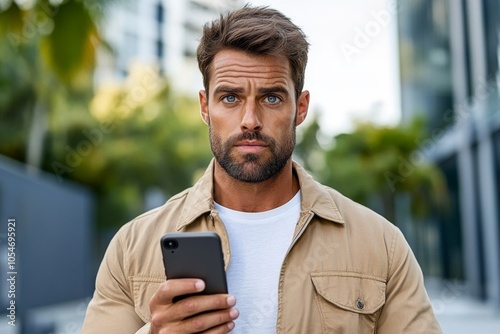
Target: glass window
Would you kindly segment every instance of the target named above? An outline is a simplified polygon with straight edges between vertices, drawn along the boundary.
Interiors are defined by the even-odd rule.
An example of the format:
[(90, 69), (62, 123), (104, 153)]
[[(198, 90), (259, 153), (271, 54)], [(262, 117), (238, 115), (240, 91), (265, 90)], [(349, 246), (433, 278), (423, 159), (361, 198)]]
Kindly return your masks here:
[(499, 36), (500, 38), (500, 2), (497, 0), (483, 0), (484, 23), (485, 35), (487, 72), (490, 79), (496, 78), (498, 81), (499, 71), (500, 49)]
[(155, 9), (156, 15), (156, 19), (158, 23), (163, 23), (164, 21), (164, 7), (162, 3), (161, 2), (156, 4), (156, 11)]
[(164, 49), (164, 45), (162, 41), (161, 40), (157, 40), (156, 43), (156, 54), (158, 59), (163, 59)]

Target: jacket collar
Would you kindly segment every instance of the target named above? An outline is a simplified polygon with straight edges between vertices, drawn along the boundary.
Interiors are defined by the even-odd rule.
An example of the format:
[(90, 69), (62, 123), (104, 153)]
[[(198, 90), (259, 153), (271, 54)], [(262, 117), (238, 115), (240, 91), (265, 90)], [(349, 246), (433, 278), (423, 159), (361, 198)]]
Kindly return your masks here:
[[(344, 225), (345, 222), (335, 202), (325, 186), (314, 180), (312, 176), (305, 171), (297, 162), (293, 161), (293, 168), (298, 178), (301, 191), (301, 212), (309, 211), (327, 220)], [(187, 193), (186, 200), (177, 224), (177, 230), (181, 230), (200, 216), (206, 213), (210, 213), (214, 209), (213, 198), (213, 189), (214, 159), (212, 159), (204, 174)]]
[(314, 180), (312, 176), (306, 172), (304, 168), (294, 161), (293, 164), (293, 168), (298, 177), (300, 187), (302, 196), (301, 197), (301, 212), (310, 211), (324, 219), (337, 223), (344, 224), (345, 222), (339, 210), (337, 205), (332, 197), (332, 195), (328, 190), (329, 188)]

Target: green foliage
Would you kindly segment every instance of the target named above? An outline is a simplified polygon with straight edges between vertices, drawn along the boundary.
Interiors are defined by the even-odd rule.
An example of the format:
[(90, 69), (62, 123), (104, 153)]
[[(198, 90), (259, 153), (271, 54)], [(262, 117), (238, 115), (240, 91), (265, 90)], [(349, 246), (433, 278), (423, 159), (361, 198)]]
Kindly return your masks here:
[(49, 68), (53, 70), (64, 82), (68, 83), (80, 73), (93, 69), (96, 47), (99, 43), (99, 38), (96, 27), (83, 1), (66, 1), (57, 8), (57, 13), (54, 9), (53, 19), (53, 27), (52, 31), (41, 39), (41, 54)]
[[(116, 87), (104, 87), (97, 92), (91, 104), (92, 113), (72, 107), (71, 112), (60, 112), (51, 127), (49, 144), (50, 154), (44, 166), (48, 170), (64, 180), (68, 179), (90, 186), (96, 195), (97, 209), (97, 222), (100, 229), (116, 228), (144, 211), (144, 196), (149, 189), (158, 189), (168, 197), (192, 185), (194, 181), (194, 176), (204, 170), (212, 156), (208, 141), (208, 130), (200, 118), (197, 100), (174, 94), (170, 89), (165, 79), (158, 76), (149, 69), (131, 72), (131, 78), (123, 85)], [(147, 76), (150, 86), (142, 86)], [(69, 106), (62, 103), (61, 110)]]
[[(100, 16), (104, 6), (98, 2), (71, 0), (58, 3), (45, 0), (40, 0), (32, 2), (11, 2), (0, 14), (0, 31), (1, 43), (9, 46), (18, 56), (25, 57), (27, 52), (32, 54), (35, 48), (36, 62), (40, 70), (47, 71), (55, 74), (64, 84), (72, 84), (76, 77), (93, 69), (95, 51), (99, 44), (100, 38), (93, 16)], [(88, 7), (92, 2), (92, 8)]]
[[(390, 220), (395, 221), (395, 199), (398, 193), (407, 193), (411, 197), (413, 213), (417, 215), (425, 215), (436, 209), (446, 209), (446, 188), (444, 178), (439, 169), (426, 156), (420, 144), (425, 137), (423, 119), (416, 119), (409, 124), (391, 127), (359, 122), (352, 133), (341, 134), (332, 139), (332, 147), (325, 150), (322, 155), (315, 154), (318, 150), (318, 145), (314, 143), (310, 149), (302, 147), (299, 152), (307, 168), (313, 172), (320, 181), (335, 188), (352, 199), (370, 207), (375, 198), (383, 204), (379, 210)], [(318, 136), (319, 126), (315, 121), (305, 132), (307, 138)], [(311, 139), (307, 146), (311, 147)]]
[[(56, 175), (61, 182), (72, 181), (88, 186), (95, 195), (97, 210), (96, 222), (100, 229), (117, 228), (144, 210), (144, 195), (150, 188), (159, 189), (168, 197), (191, 185), (195, 174), (199, 174), (206, 166), (211, 157), (206, 126), (200, 121), (197, 101), (172, 93), (165, 80), (154, 69), (131, 69), (131, 75), (123, 85), (112, 87), (102, 87), (94, 94), (91, 81), (96, 48), (103, 43), (98, 33), (97, 24), (103, 13), (105, 1), (95, 0), (68, 0), (56, 5), (44, 0), (40, 0), (22, 8), (14, 1), (0, 11), (0, 139), (0, 154), (6, 155), (22, 162), (26, 162), (34, 128), (45, 133), (37, 139), (41, 149), (41, 169)], [(35, 110), (41, 110), (46, 122), (38, 124), (34, 121)]]
[(31, 114), (29, 108), (35, 98), (35, 92), (33, 87), (30, 82), (30, 72), (25, 62), (13, 61), (15, 55), (10, 47), (4, 43), (0, 43), (0, 70), (0, 133), (2, 137), (0, 141), (0, 152), (19, 160), (24, 159), (25, 149), (25, 139), (28, 133), (28, 120)]
[(103, 10), (102, 1), (81, 1), (77, 0), (59, 1), (38, 0), (26, 2), (7, 2), (0, 11), (0, 49), (2, 53), (0, 79), (0, 87), (5, 88), (0, 95), (0, 115), (3, 121), (0, 127), (6, 134), (0, 146), (0, 152), (39, 168), (46, 150), (44, 146), (47, 133), (47, 123), (51, 121), (53, 111), (56, 107), (57, 101), (61, 95), (89, 91), (92, 83), (91, 79), (96, 49), (101, 43), (93, 17)]

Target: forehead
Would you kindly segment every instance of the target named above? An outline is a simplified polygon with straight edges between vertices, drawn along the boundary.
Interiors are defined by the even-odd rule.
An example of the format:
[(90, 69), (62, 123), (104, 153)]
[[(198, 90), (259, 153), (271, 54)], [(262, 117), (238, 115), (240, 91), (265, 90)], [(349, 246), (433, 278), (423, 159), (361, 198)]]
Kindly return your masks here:
[(268, 84), (272, 84), (293, 85), (291, 75), (289, 61), (285, 57), (266, 55), (256, 55), (234, 50), (223, 50), (216, 54), (211, 65), (210, 87), (214, 87), (219, 84), (226, 83), (232, 83), (236, 84), (246, 80), (259, 80), (263, 83)]

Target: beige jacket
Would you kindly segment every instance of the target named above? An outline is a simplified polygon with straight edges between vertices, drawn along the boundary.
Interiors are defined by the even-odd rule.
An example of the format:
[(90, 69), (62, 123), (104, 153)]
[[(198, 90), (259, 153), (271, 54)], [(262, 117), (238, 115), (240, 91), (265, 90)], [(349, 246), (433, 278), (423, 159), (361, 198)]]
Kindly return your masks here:
[[(300, 166), (294, 163), (294, 169), (298, 176), (302, 196), (300, 218), (296, 227), (294, 237), (282, 266), (278, 294), (276, 333), (340, 333), (426, 334), (441, 333), (423, 284), (422, 272), (402, 234), (396, 227), (377, 214), (313, 180)], [(82, 333), (87, 334), (103, 333), (108, 334), (149, 333), (150, 312), (148, 304), (151, 297), (165, 277), (159, 242), (161, 236), (168, 231), (214, 231), (221, 236), (226, 266), (231, 264), (230, 246), (225, 228), (214, 207), (212, 195), (213, 161), (204, 175), (193, 187), (173, 197), (163, 206), (148, 212), (122, 227), (110, 243), (97, 275), (95, 294), (88, 307)]]

